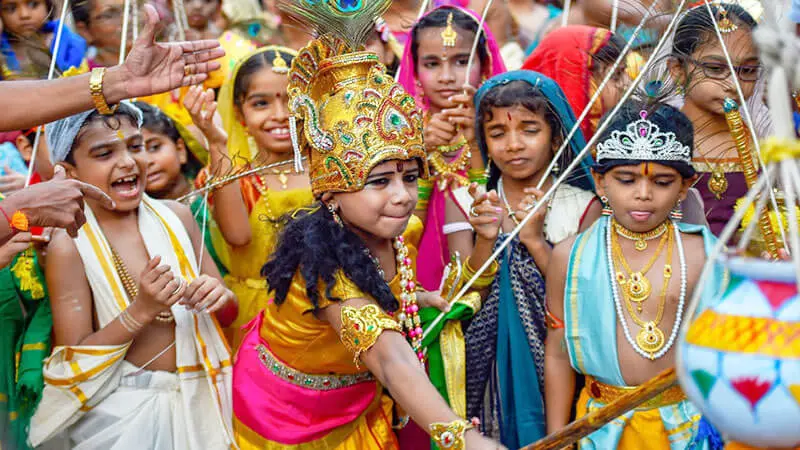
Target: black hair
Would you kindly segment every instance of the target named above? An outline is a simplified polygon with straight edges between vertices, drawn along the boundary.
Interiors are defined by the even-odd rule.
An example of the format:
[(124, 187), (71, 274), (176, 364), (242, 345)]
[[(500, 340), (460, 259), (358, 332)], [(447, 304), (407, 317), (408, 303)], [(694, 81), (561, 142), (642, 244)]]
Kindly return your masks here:
[(76, 0), (71, 2), (70, 3), (71, 13), (75, 23), (84, 23), (85, 25), (89, 25), (91, 16), (91, 11), (92, 7), (91, 0)]
[(618, 34), (611, 32), (608, 41), (595, 53), (591, 55), (592, 61), (593, 61), (592, 68), (593, 72), (598, 73), (598, 71), (603, 69), (613, 64), (621, 55), (626, 43), (625, 39)]
[(96, 110), (92, 112), (82, 124), (73, 142), (69, 152), (65, 157), (64, 161), (75, 166), (74, 153), (74, 149), (82, 138), (82, 133), (87, 127), (93, 123), (102, 121), (109, 129), (117, 130), (121, 124), (121, 119), (128, 119), (134, 126), (138, 128), (138, 118), (133, 108), (127, 107), (117, 108), (113, 115), (103, 115)]
[[(453, 26), (458, 29), (472, 33), (473, 37), (478, 31), (479, 24), (475, 18), (467, 13), (458, 8), (448, 6), (439, 8), (420, 19), (418, 23), (411, 29), (411, 52), (415, 67), (417, 67), (419, 42), (419, 31), (428, 28), (442, 28), (446, 27), (449, 15), (453, 13)], [(478, 54), (482, 67), (485, 69), (489, 63), (489, 56), (486, 43), (487, 42), (485, 33), (481, 30), (478, 45)]]
[[(612, 118), (604, 117), (601, 121), (610, 120), (609, 126), (603, 131), (598, 142), (603, 142), (610, 138), (614, 132), (624, 132), (628, 125), (641, 119), (642, 111), (647, 113), (646, 119), (656, 125), (662, 133), (670, 132), (674, 134), (678, 142), (690, 148), (690, 156), (694, 153), (694, 128), (690, 119), (678, 109), (660, 101), (644, 101), (637, 99), (629, 99)], [(600, 159), (600, 154), (593, 168), (596, 173), (604, 174), (615, 167), (625, 165), (638, 165), (647, 161), (627, 159)], [(683, 178), (691, 178), (697, 173), (691, 164), (681, 161), (650, 161), (663, 165), (671, 167), (678, 171)]]
[[(564, 132), (559, 116), (550, 108), (547, 98), (538, 88), (523, 80), (516, 80), (505, 84), (501, 84), (489, 90), (478, 105), (477, 116), (479, 123), (483, 123), (493, 119), (492, 108), (500, 108), (520, 106), (534, 113), (543, 115), (551, 130), (551, 137), (563, 139)], [(477, 141), (481, 143), (480, 148), (484, 160), (488, 162), (488, 149), (486, 143), (486, 137), (482, 126), (476, 127)], [(501, 173), (497, 165), (490, 165), (488, 188), (492, 189), (496, 188)], [(569, 156), (564, 153), (562, 160)], [(566, 162), (565, 167), (570, 163)]]
[(165, 135), (177, 145), (179, 139), (184, 141), (187, 157), (186, 163), (182, 164), (181, 171), (186, 177), (194, 178), (203, 167), (202, 163), (192, 152), (186, 139), (181, 135), (174, 121), (157, 107), (141, 101), (137, 101), (133, 104), (140, 109), (142, 113), (142, 127), (153, 133)]
[[(688, 58), (695, 53), (700, 45), (713, 41), (709, 39), (715, 34), (714, 24), (705, 5), (690, 9), (680, 21), (675, 32), (672, 48), (672, 55), (680, 59)], [(710, 6), (717, 23), (725, 17), (722, 13), (723, 9), (728, 17), (735, 25), (753, 30), (758, 24), (745, 9), (738, 5), (729, 3), (719, 3)]]
[(339, 270), (362, 291), (373, 298), (386, 311), (396, 311), (399, 305), (387, 283), (383, 280), (364, 243), (349, 227), (338, 225), (324, 204), (318, 203), (316, 208), (299, 210), (289, 216), (284, 217), (285, 227), (280, 237), (278, 245), (267, 264), (262, 269), (262, 275), (266, 278), (268, 286), (275, 291), (275, 303), (279, 305), (286, 300), (294, 275), (299, 271), (305, 281), (306, 293), (316, 310), (320, 305), (319, 292), (320, 281), (326, 285), (325, 297), (334, 301), (342, 300), (332, 296), (331, 290), (336, 282), (335, 275)]
[(286, 63), (290, 67), (295, 56), (285, 51), (268, 50), (252, 55), (241, 64), (234, 81), (233, 98), (235, 106), (241, 110), (243, 100), (249, 89), (252, 76), (260, 70), (273, 67), (272, 63), (276, 58), (278, 52), (282, 58)]

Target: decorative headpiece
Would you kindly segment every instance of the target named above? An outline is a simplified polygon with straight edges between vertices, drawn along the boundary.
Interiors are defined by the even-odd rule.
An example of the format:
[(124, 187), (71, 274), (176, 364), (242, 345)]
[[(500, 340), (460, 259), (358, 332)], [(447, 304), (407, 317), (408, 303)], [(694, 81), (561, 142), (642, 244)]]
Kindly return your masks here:
[(718, 6), (720, 18), (718, 22), (718, 27), (721, 33), (730, 33), (737, 30), (738, 26), (728, 17), (728, 12), (722, 5)]
[(289, 70), (288, 66), (286, 62), (283, 58), (279, 49), (277, 47), (275, 50), (275, 56), (272, 62), (272, 72), (279, 74), (287, 74)]
[(333, 0), (322, 2), (309, 2), (305, 0), (279, 0), (279, 6), (316, 31), (319, 37), (310, 42), (293, 61), (289, 75), (290, 129), (295, 150), (295, 166), (299, 169), (301, 153), (308, 153), (312, 191), (317, 197), (325, 192), (354, 192), (362, 189), (371, 170), (377, 165), (388, 160), (419, 159), (422, 165), (422, 176), (427, 177), (426, 152), (423, 144), (421, 116), (412, 97), (388, 76), (375, 53), (359, 51), (373, 29), (375, 19), (388, 9), (391, 0), (358, 1)]
[(454, 30), (453, 25), (454, 16), (451, 11), (448, 16), (446, 27), (441, 33), (442, 43), (444, 48), (450, 48), (455, 47), (458, 35), (456, 31)]
[(659, 126), (647, 119), (647, 112), (643, 110), (640, 113), (640, 119), (628, 124), (625, 131), (616, 130), (612, 131), (609, 137), (597, 146), (597, 160), (601, 163), (605, 160), (667, 161), (673, 161), (691, 164), (692, 154), (691, 148), (677, 140), (673, 132), (661, 132)]

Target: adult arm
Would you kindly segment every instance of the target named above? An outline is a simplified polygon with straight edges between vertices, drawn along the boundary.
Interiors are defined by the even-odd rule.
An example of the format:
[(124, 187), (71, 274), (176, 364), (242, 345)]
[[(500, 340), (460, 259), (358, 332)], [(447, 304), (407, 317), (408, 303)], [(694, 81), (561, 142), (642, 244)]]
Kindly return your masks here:
[[(561, 429), (569, 423), (571, 409), (575, 386), (575, 374), (571, 367), (568, 353), (564, 344), (564, 326), (549, 329), (547, 335), (545, 346), (545, 393), (547, 432), (552, 433)], [(548, 313), (563, 323), (564, 311), (564, 294), (567, 265), (574, 240), (574, 238), (569, 238), (556, 246), (553, 250), (547, 272), (546, 297)]]
[[(145, 4), (146, 26), (123, 64), (107, 69), (103, 83), (103, 92), (108, 104), (115, 104), (124, 99), (151, 95), (171, 90), (179, 87), (202, 83), (210, 72), (219, 68), (219, 63), (212, 61), (225, 55), (216, 40), (170, 43), (155, 43), (155, 36), (159, 21), (158, 14), (153, 6)], [(90, 73), (79, 76), (54, 80), (0, 82), (0, 131), (27, 129), (94, 108), (89, 89)], [(30, 105), (40, 105), (31, 109)]]

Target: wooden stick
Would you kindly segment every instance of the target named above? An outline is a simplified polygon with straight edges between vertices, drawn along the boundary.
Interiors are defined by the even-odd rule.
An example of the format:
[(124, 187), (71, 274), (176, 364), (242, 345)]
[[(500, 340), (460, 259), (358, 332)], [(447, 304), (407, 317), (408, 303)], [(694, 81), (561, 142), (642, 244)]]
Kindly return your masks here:
[(678, 383), (675, 371), (673, 368), (666, 370), (629, 393), (621, 397), (602, 408), (592, 412), (570, 424), (561, 430), (519, 450), (550, 450), (559, 449), (573, 445), (584, 437), (601, 428), (608, 423), (662, 393)]

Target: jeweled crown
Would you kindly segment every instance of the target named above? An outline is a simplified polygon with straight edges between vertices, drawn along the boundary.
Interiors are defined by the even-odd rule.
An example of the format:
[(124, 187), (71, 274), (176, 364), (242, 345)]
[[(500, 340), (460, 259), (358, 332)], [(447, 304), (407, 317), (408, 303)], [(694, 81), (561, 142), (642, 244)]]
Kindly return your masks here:
[(358, 4), (362, 11), (335, 7), (339, 2), (320, 2), (312, 5), (305, 0), (284, 0), (280, 3), (291, 12), (304, 8), (297, 16), (313, 27), (320, 37), (311, 41), (293, 61), (289, 75), (289, 88), (290, 128), (295, 147), (309, 156), (310, 176), (312, 191), (317, 197), (325, 192), (354, 192), (362, 189), (371, 170), (380, 163), (390, 160), (420, 159), (422, 166), (422, 176), (427, 177), (426, 153), (422, 136), (422, 118), (413, 98), (389, 76), (375, 54), (358, 50), (363, 43), (359, 43), (364, 30), (371, 30), (374, 19), (384, 12), (391, 2), (387, 0), (374, 0)]
[(604, 141), (597, 145), (597, 151), (596, 156), (599, 163), (605, 160), (670, 161), (691, 163), (692, 151), (690, 147), (680, 142), (673, 132), (662, 132), (658, 125), (647, 119), (647, 111), (641, 111), (639, 120), (628, 124), (624, 131), (616, 130), (611, 132), (610, 136)]

